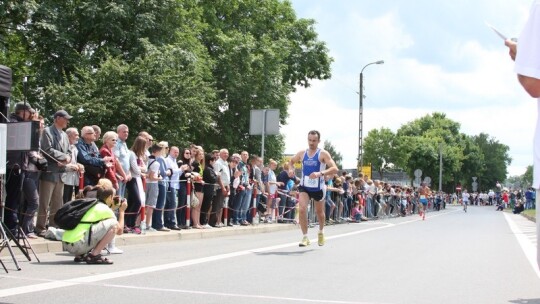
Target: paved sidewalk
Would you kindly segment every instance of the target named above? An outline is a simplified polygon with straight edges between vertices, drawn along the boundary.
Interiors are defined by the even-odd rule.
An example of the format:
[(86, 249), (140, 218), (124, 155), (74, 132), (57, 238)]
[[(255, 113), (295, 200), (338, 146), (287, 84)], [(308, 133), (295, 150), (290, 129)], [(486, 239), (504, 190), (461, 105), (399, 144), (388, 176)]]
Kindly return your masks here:
[[(290, 224), (262, 224), (207, 229), (183, 229), (179, 231), (161, 232), (149, 232), (140, 235), (128, 233), (116, 237), (116, 245), (120, 247), (128, 245), (174, 241), (192, 239), (211, 238), (234, 235), (260, 233), (266, 233), (286, 230), (299, 229), (298, 225)], [(62, 242), (50, 240), (42, 238), (28, 240), (36, 254), (51, 252), (62, 252)], [(0, 256), (9, 256), (9, 251), (5, 247)], [(22, 255), (20, 251), (17, 247), (13, 247), (14, 255)], [(34, 258), (30, 251), (31, 258)]]

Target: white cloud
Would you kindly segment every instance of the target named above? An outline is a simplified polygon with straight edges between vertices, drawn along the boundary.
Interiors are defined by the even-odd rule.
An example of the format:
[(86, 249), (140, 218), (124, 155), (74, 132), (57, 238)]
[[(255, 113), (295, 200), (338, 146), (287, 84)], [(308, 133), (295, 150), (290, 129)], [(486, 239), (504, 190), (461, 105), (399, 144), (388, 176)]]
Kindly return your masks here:
[[(355, 1), (338, 2), (333, 5), (329, 2), (294, 0), (293, 4), (306, 6), (298, 12), (299, 16), (316, 19), (319, 38), (326, 42), (334, 59), (332, 80), (314, 81), (309, 89), (300, 88), (291, 97), (289, 124), (281, 129), (286, 136), (286, 152), (293, 153), (306, 147), (307, 132), (312, 129), (320, 130), (323, 140), (329, 140), (344, 157), (344, 167), (355, 168), (358, 149), (358, 89), (360, 69), (370, 62), (385, 59), (385, 65), (368, 67), (364, 72), (364, 137), (374, 128), (387, 127), (395, 131), (403, 124), (436, 111), (446, 113), (447, 117), (461, 124), (461, 132), (470, 135), (486, 133), (509, 146), (513, 161), (509, 169), (511, 175), (522, 174), (532, 162), (532, 139), (536, 113), (536, 102), (525, 94), (517, 82), (513, 69), (513, 65), (501, 40), (485, 26), (484, 19), (510, 35), (516, 37), (528, 14), (529, 3), (516, 3), (512, 1), (467, 1), (430, 3), (429, 15), (424, 16), (425, 2), (386, 1), (375, 4)], [(466, 18), (452, 13), (463, 8), (460, 4), (467, 3)]]

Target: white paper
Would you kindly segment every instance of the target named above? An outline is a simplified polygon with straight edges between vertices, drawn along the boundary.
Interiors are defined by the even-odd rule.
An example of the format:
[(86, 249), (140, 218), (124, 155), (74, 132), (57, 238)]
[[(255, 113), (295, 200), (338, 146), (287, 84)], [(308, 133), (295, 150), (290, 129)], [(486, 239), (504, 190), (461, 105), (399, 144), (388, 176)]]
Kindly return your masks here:
[(486, 25), (492, 29), (501, 39), (506, 40), (508, 39), (507, 36), (502, 33), (494, 27), (490, 25), (490, 24), (486, 22)]

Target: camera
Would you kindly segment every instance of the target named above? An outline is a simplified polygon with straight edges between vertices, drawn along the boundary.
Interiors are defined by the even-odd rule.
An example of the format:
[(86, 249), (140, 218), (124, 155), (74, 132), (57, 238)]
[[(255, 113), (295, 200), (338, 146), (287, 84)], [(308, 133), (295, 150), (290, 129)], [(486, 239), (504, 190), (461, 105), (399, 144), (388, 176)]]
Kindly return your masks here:
[(113, 197), (113, 204), (112, 209), (115, 210), (119, 208), (123, 201), (124, 202), (125, 202), (125, 198), (121, 198), (117, 195)]

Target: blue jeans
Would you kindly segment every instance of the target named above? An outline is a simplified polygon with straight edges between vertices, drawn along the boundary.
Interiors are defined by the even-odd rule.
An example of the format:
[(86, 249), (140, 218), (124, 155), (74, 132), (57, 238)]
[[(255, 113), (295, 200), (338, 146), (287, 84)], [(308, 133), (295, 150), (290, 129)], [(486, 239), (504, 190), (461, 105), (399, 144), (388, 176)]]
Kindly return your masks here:
[(287, 201), (287, 196), (286, 194), (282, 194), (278, 192), (278, 197), (280, 198), (278, 215), (283, 217), (284, 218), (287, 216), (283, 214), (286, 211)]
[(152, 218), (152, 227), (157, 230), (163, 228), (163, 209), (165, 204), (166, 198), (166, 187), (165, 183), (161, 182), (158, 182), (158, 196), (155, 210), (153, 211)]
[(116, 194), (122, 198), (125, 198), (126, 187), (127, 183), (120, 181), (118, 183), (119, 187), (117, 192)]
[(177, 189), (169, 188), (169, 192), (168, 190), (166, 194), (166, 199), (164, 215), (164, 225), (167, 227), (172, 227), (177, 225), (176, 217), (177, 197)]
[(251, 201), (252, 193), (252, 189), (246, 189), (240, 193), (238, 200), (239, 204), (238, 205), (238, 213), (236, 217), (237, 222), (247, 221), (247, 211), (249, 210), (249, 206)]
[(366, 203), (367, 217), (369, 218), (373, 217), (373, 198), (368, 197)]
[(330, 196), (327, 195), (325, 199), (325, 214), (326, 220), (329, 220), (332, 215), (331, 214), (332, 207), (335, 207), (335, 204), (330, 197)]
[[(186, 226), (186, 216), (187, 194), (187, 184), (183, 182), (180, 182), (180, 187), (178, 191), (177, 190), (178, 202), (178, 209), (176, 209), (176, 218), (178, 226)], [(192, 188), (192, 192), (194, 196), (193, 190), (194, 191)]]

